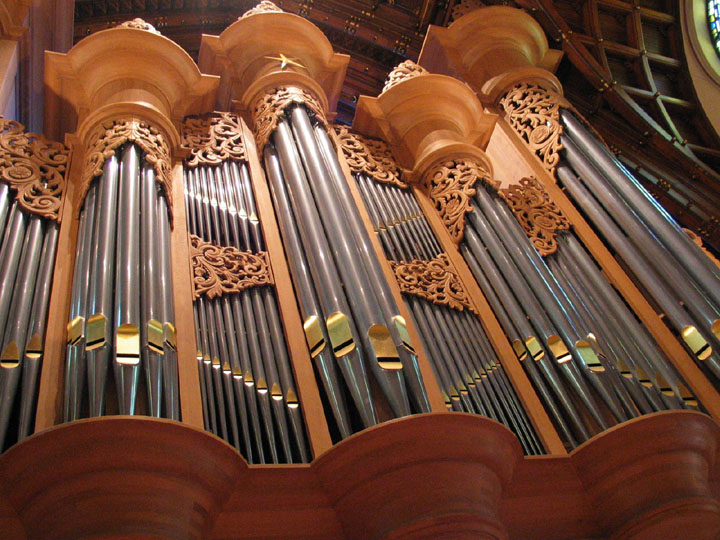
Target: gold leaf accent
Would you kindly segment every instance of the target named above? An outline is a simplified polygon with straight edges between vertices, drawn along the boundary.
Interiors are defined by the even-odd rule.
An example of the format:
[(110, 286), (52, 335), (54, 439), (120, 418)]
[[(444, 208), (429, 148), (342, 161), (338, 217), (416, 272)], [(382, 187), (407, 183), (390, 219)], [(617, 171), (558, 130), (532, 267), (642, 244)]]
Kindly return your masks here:
[(490, 174), (483, 164), (477, 161), (466, 159), (459, 159), (451, 161), (442, 162), (435, 166), (428, 175), (424, 178), (423, 183), (427, 190), (428, 194), (453, 240), (458, 244), (462, 241), (465, 227), (465, 214), (472, 210), (471, 199), (475, 192), (474, 187), (477, 181), (481, 180), (495, 189), (499, 188), (499, 183), (491, 178)]
[(204, 294), (211, 299), (226, 294), (236, 293), (253, 286), (270, 285), (274, 283), (272, 272), (270, 267), (268, 254), (264, 252), (253, 253), (249, 251), (243, 252), (231, 247), (222, 247), (203, 241), (200, 237), (190, 234), (190, 253), (193, 271), (193, 294), (195, 300)]
[(327, 121), (318, 100), (309, 91), (296, 87), (288, 87), (282, 86), (268, 92), (259, 99), (253, 108), (252, 118), (254, 135), (257, 143), (258, 150), (262, 150), (267, 143), (271, 134), (277, 126), (280, 117), (284, 112), (286, 108), (293, 104), (304, 104), (316, 117), (321, 123), (327, 127)]
[(351, 132), (347, 126), (335, 125), (335, 131), (338, 136), (341, 148), (348, 164), (353, 173), (362, 173), (379, 182), (393, 185), (405, 189), (410, 186), (400, 179), (401, 172), (395, 161), (389, 148), (383, 141), (364, 137)]
[(402, 292), (418, 296), (438, 305), (443, 305), (461, 311), (465, 309), (475, 313), (475, 310), (470, 301), (468, 294), (454, 270), (447, 255), (443, 253), (428, 261), (422, 260), (415, 260), (408, 262), (390, 262)]
[(543, 257), (556, 252), (558, 247), (556, 237), (557, 231), (566, 231), (570, 229), (570, 222), (560, 209), (550, 198), (548, 193), (535, 177), (521, 178), (519, 183), (497, 192), (503, 198), (513, 212), (534, 246)]
[(563, 104), (562, 99), (559, 95), (549, 92), (538, 86), (523, 83), (516, 86), (503, 97), (499, 104), (506, 114), (509, 123), (515, 130), (528, 144), (530, 148), (541, 160), (544, 166), (554, 178), (556, 168), (560, 159), (560, 151), (563, 147), (560, 142), (560, 137), (564, 131), (560, 122), (560, 108)]
[(683, 230), (690, 238), (695, 244), (699, 246), (706, 255), (720, 268), (720, 262), (704, 245), (702, 238), (691, 230), (683, 227)]
[(16, 199), (21, 207), (29, 212), (60, 223), (61, 200), (66, 182), (65, 176), (68, 160), (68, 150), (63, 144), (46, 139), (43, 135), (27, 132), (22, 124), (0, 117), (0, 179), (9, 184), (10, 188), (17, 193)]
[(399, 83), (407, 79), (426, 74), (428, 74), (428, 71), (411, 60), (407, 60), (397, 65), (391, 72), (390, 72), (383, 88), (383, 93)]
[(82, 179), (81, 200), (84, 200), (91, 183), (94, 178), (102, 173), (102, 169), (106, 160), (112, 156), (117, 148), (127, 142), (132, 142), (138, 145), (144, 153), (144, 159), (155, 168), (156, 178), (164, 192), (168, 205), (171, 222), (173, 217), (171, 168), (171, 158), (168, 144), (161, 132), (153, 126), (143, 121), (125, 118), (104, 121), (94, 128), (89, 137), (89, 144), (86, 153), (83, 175)]
[(147, 31), (155, 34), (160, 35), (160, 32), (152, 25), (140, 18), (136, 18), (132, 20), (124, 22), (118, 25), (118, 27), (125, 28), (137, 29)]
[(262, 0), (259, 4), (245, 12), (239, 19), (244, 19), (253, 15), (261, 13), (281, 13), (284, 11), (281, 9), (272, 2), (268, 0)]
[(224, 160), (246, 161), (246, 151), (240, 118), (232, 113), (224, 112), (214, 112), (203, 115), (186, 117), (183, 123), (183, 134), (182, 147), (190, 150), (191, 156), (184, 163), (191, 168), (200, 165), (212, 165), (221, 164)]

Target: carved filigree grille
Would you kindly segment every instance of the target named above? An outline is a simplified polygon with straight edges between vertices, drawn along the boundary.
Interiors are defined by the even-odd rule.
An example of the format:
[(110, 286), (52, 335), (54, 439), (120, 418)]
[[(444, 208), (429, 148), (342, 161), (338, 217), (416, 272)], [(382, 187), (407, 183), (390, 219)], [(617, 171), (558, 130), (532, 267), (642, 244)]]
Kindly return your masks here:
[(17, 193), (16, 200), (23, 209), (39, 216), (59, 222), (61, 218), (61, 200), (65, 187), (65, 176), (68, 159), (68, 149), (60, 143), (48, 140), (42, 135), (26, 132), (23, 124), (0, 117), (0, 177)]
[(273, 276), (269, 262), (268, 254), (264, 252), (253, 253), (240, 251), (233, 247), (222, 247), (211, 243), (205, 242), (200, 238), (190, 234), (190, 253), (193, 271), (193, 290), (194, 300), (204, 295), (211, 299), (227, 294), (236, 293), (251, 287), (274, 284)]
[(521, 179), (518, 184), (499, 190), (499, 194), (507, 203), (536, 249), (543, 257), (556, 252), (558, 245), (556, 239), (557, 232), (570, 230), (570, 222), (555, 203), (551, 200), (548, 193), (535, 177)]
[(475, 312), (468, 295), (452, 266), (447, 255), (443, 253), (430, 260), (415, 260), (408, 262), (390, 262), (402, 292), (420, 297), (436, 304), (446, 306), (461, 311), (465, 309)]
[(272, 2), (268, 0), (263, 0), (255, 7), (250, 9), (241, 16), (240, 19), (244, 19), (251, 16), (261, 13), (282, 13), (283, 11), (277, 6)]
[(336, 125), (335, 130), (338, 136), (341, 148), (348, 164), (353, 173), (362, 173), (381, 183), (391, 184), (404, 189), (409, 188), (408, 184), (400, 179), (401, 173), (387, 145), (382, 141), (363, 137), (350, 131), (348, 127)]
[(562, 99), (559, 95), (549, 92), (538, 86), (527, 84), (518, 84), (501, 99), (499, 104), (506, 114), (508, 121), (517, 133), (522, 136), (530, 148), (541, 160), (544, 166), (554, 177), (555, 171), (560, 159), (559, 153), (562, 148), (560, 137), (563, 131), (560, 121), (560, 109), (562, 105)]
[(486, 167), (477, 161), (468, 159), (459, 159), (440, 163), (424, 178), (423, 183), (427, 190), (428, 194), (448, 231), (455, 242), (459, 244), (463, 239), (466, 213), (472, 210), (471, 199), (475, 192), (474, 186), (479, 179), (496, 189), (499, 187), (499, 183), (492, 179)]
[(94, 128), (89, 138), (89, 145), (86, 155), (82, 180), (81, 200), (83, 200), (93, 179), (101, 174), (105, 161), (113, 155), (116, 149), (127, 142), (132, 142), (138, 145), (144, 153), (145, 160), (152, 165), (156, 173), (156, 178), (164, 192), (168, 205), (171, 221), (173, 216), (171, 170), (171, 160), (169, 147), (165, 138), (159, 130), (146, 122), (135, 119), (117, 119), (105, 121)]
[(258, 149), (262, 150), (267, 143), (271, 134), (277, 126), (280, 117), (288, 106), (295, 104), (304, 104), (315, 116), (321, 123), (327, 127), (327, 121), (319, 101), (309, 91), (296, 87), (279, 87), (261, 97), (254, 106), (252, 115), (253, 129)]
[(187, 117), (183, 123), (183, 137), (182, 146), (190, 150), (191, 155), (184, 163), (191, 168), (200, 165), (214, 165), (219, 164), (226, 160), (246, 161), (246, 151), (242, 131), (241, 120), (236, 115), (226, 112), (217, 112), (199, 116)]
[(407, 60), (397, 65), (390, 73), (383, 88), (383, 93), (399, 83), (407, 79), (426, 74), (428, 73), (428, 71), (411, 60)]

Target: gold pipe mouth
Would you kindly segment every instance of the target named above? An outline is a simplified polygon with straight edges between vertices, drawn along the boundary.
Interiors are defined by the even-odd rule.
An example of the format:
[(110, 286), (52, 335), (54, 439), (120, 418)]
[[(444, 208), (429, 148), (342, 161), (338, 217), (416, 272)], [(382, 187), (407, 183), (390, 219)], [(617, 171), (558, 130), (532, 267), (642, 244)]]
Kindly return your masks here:
[(534, 336), (528, 336), (525, 341), (525, 346), (534, 360), (538, 361), (544, 358), (545, 352), (542, 347), (538, 339)]
[(14, 340), (8, 343), (0, 356), (0, 367), (7, 369), (13, 369), (18, 367), (20, 363), (20, 359), (19, 350), (17, 345)]
[(333, 351), (336, 357), (340, 357), (349, 353), (356, 348), (351, 331), (349, 321), (347, 316), (341, 312), (334, 312), (327, 318), (326, 323), (329, 337)]
[(522, 362), (526, 359), (528, 355), (528, 351), (526, 350), (525, 346), (521, 340), (517, 339), (513, 340), (511, 344), (514, 352), (519, 361)]
[(71, 320), (67, 325), (67, 343), (72, 346), (76, 345), (83, 337), (84, 329), (84, 318), (78, 315)]
[(320, 320), (315, 314), (306, 319), (303, 326), (310, 355), (313, 359), (324, 350), (326, 343), (322, 331)]
[(42, 344), (42, 340), (39, 334), (35, 333), (32, 337), (28, 343), (26, 347), (25, 356), (32, 359), (37, 359), (41, 357), (43, 353)]
[(565, 363), (571, 360), (571, 355), (567, 347), (560, 337), (556, 335), (552, 335), (547, 339), (548, 346), (551, 352), (559, 364)]
[[(699, 360), (707, 360), (711, 355), (713, 351), (712, 348), (695, 326), (690, 325), (683, 328), (681, 334), (685, 342), (692, 352), (696, 355)], [(713, 325), (713, 332), (715, 329), (715, 322)]]
[(106, 344), (105, 336), (108, 321), (106, 316), (101, 313), (96, 313), (87, 318), (86, 333), (86, 350), (90, 351), (100, 348)]
[(297, 409), (299, 406), (299, 402), (297, 394), (291, 389), (287, 391), (286, 399), (287, 407), (290, 409)]
[(241, 380), (243, 379), (243, 375), (241, 370), (240, 367), (234, 367), (232, 370), (232, 374), (234, 379)]
[[(595, 352), (588, 341), (584, 340), (579, 340), (574, 344), (584, 362), (590, 370), (596, 373), (601, 373), (605, 371), (605, 369), (601, 362), (599, 357)], [(594, 335), (590, 334), (592, 340), (594, 339)]]
[(246, 371), (244, 375), (245, 386), (252, 387), (255, 385), (254, 379), (251, 372), (250, 371)]
[(232, 369), (228, 361), (225, 361), (223, 365), (222, 364), (222, 369), (223, 373), (227, 373), (230, 374), (232, 373)]
[(268, 387), (266, 382), (264, 378), (260, 377), (258, 380), (257, 385), (257, 391), (262, 394), (266, 394), (268, 391)]
[(408, 333), (406, 320), (400, 315), (395, 315), (392, 320), (399, 334), (403, 344), (410, 353), (415, 354), (414, 348), (412, 345), (409, 333)]
[(274, 383), (273, 383), (270, 390), (271, 398), (276, 401), (282, 401), (283, 397), (281, 388), (277, 382), (276, 382)]
[(177, 350), (177, 332), (175, 327), (172, 322), (165, 322), (163, 326), (164, 332), (164, 343), (172, 350)]
[(377, 324), (370, 327), (368, 331), (368, 337), (372, 346), (374, 354), (380, 367), (389, 370), (401, 370), (403, 367), (389, 331), (385, 325)]
[(116, 335), (116, 356), (118, 364), (131, 365), (137, 365), (140, 360), (140, 333), (138, 327), (133, 324), (122, 324), (117, 328)]
[(150, 350), (159, 354), (164, 354), (163, 344), (164, 338), (163, 326), (162, 323), (154, 319), (152, 319), (147, 322), (147, 345)]

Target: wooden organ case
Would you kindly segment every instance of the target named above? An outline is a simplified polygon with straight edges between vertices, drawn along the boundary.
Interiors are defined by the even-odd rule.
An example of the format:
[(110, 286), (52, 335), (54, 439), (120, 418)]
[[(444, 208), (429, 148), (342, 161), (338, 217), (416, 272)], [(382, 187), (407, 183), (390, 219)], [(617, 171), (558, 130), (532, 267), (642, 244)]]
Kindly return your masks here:
[[(720, 270), (615, 159), (584, 118), (568, 104), (554, 71), (560, 59), (533, 18), (515, 8), (492, 6), (468, 12), (447, 28), (431, 27), (418, 63), (404, 62), (391, 73), (381, 95), (360, 97), (353, 127), (334, 123), (335, 110), (348, 62), (313, 24), (264, 0), (217, 36), (204, 35), (198, 65), (178, 46), (140, 19), (88, 36), (64, 54), (46, 52), (46, 135), (27, 133), (19, 123), (0, 119), (0, 527), (4, 538), (371, 539), (476, 538), (502, 540), (715, 539), (720, 532), (720, 394)], [(13, 9), (0, 18), (5, 40), (18, 39)]]

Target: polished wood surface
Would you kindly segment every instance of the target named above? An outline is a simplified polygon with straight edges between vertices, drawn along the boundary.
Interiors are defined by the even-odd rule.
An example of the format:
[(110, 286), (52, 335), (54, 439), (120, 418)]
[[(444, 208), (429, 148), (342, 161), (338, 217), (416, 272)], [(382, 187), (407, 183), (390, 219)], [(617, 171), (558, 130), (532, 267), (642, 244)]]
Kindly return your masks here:
[(248, 466), (236, 451), (213, 435), (177, 422), (137, 417), (113, 417), (80, 421), (56, 427), (27, 439), (0, 456), (0, 521), (4, 540), (87, 538), (177, 538), (215, 540), (266, 539), (422, 539), (426, 538), (536, 540), (618, 539), (647, 540), (715, 540), (720, 533), (720, 505), (717, 492), (720, 481), (720, 427), (710, 418), (697, 412), (673, 411), (644, 416), (605, 431), (566, 456), (523, 457), (517, 440), (509, 430), (492, 420), (461, 413), (434, 413), (393, 420), (353, 435), (306, 465), (274, 466)]

